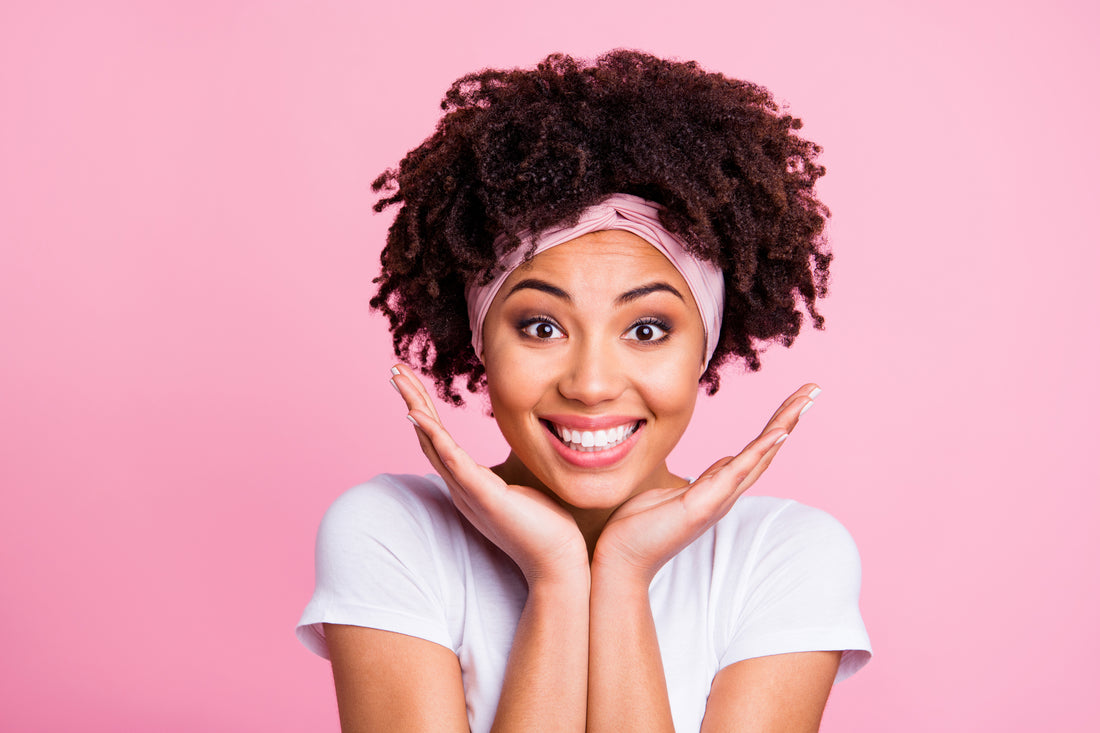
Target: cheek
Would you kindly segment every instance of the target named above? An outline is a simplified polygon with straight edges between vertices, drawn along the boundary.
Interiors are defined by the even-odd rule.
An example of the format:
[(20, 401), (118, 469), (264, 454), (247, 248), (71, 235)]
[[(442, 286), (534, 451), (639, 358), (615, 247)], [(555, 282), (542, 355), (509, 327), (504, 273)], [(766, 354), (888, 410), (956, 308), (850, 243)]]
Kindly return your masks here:
[(495, 419), (499, 422), (503, 419), (507, 419), (516, 406), (515, 384), (509, 384), (508, 380), (499, 381), (494, 379), (492, 374), (487, 368), (488, 392), (491, 408)]
[(541, 395), (545, 390), (545, 386), (540, 381), (539, 377), (545, 374), (545, 370), (531, 369), (519, 360), (513, 359), (502, 362), (509, 364), (509, 368), (503, 370), (499, 373), (489, 365), (493, 362), (486, 361), (486, 374), (490, 403), (497, 421), (506, 423), (518, 420), (521, 414), (526, 414), (539, 400)]
[(699, 369), (693, 365), (684, 363), (679, 364), (671, 361), (649, 371), (644, 387), (650, 407), (658, 417), (688, 419), (693, 412), (699, 389)]

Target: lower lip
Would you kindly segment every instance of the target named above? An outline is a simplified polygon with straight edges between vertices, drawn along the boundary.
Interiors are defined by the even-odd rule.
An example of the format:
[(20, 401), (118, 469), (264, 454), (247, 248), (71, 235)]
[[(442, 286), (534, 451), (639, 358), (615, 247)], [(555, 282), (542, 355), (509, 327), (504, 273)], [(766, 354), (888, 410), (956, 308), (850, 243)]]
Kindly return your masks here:
[(561, 457), (567, 462), (576, 467), (589, 469), (602, 468), (614, 465), (624, 458), (635, 445), (641, 432), (644, 430), (646, 423), (642, 422), (628, 438), (614, 447), (598, 451), (579, 451), (568, 448), (553, 432), (552, 428), (545, 423), (542, 423), (550, 441)]

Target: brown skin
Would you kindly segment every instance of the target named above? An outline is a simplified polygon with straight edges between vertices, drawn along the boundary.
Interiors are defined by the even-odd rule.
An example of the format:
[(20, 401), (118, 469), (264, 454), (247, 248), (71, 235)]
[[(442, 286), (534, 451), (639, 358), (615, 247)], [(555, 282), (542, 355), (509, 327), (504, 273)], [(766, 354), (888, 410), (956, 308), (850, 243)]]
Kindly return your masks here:
[[(611, 513), (634, 495), (656, 487), (686, 487), (687, 481), (670, 473), (665, 460), (686, 429), (694, 409), (704, 357), (704, 336), (701, 316), (683, 277), (659, 251), (633, 233), (612, 230), (591, 233), (543, 252), (508, 276), (486, 317), (484, 361), (490, 377), (489, 393), (494, 416), (512, 451), (505, 463), (493, 470), (510, 482), (535, 487), (562, 503), (580, 527), (590, 554)], [(542, 420), (548, 417), (581, 419), (617, 414), (625, 422), (645, 421), (628, 456), (612, 466), (581, 469), (562, 459)], [(623, 302), (619, 299), (641, 285), (662, 285), (676, 291), (660, 290)], [(541, 326), (554, 334), (548, 339), (526, 334)], [(548, 286), (561, 294), (552, 294), (533, 286), (515, 289), (520, 283)], [(519, 330), (515, 324), (532, 317), (545, 319)], [(651, 338), (639, 339), (640, 329)]]
[(456, 731), (466, 728), (465, 701), (458, 659), (450, 649), (416, 638), (396, 633), (352, 626), (325, 624), (325, 636), (331, 659), (340, 714), (341, 730), (345, 733), (376, 731)]
[[(448, 486), (456, 507), (483, 534), (514, 560), (528, 581), (528, 596), (511, 649), (494, 730), (671, 731), (672, 718), (647, 589), (658, 568), (716, 523), (768, 467), (811, 399), (814, 385), (805, 385), (785, 400), (758, 436), (737, 456), (720, 459), (691, 484), (668, 471), (665, 459), (686, 428), (695, 399), (703, 339), (700, 316), (693, 301), (660, 290), (624, 303), (621, 296), (637, 283), (666, 282), (674, 289), (685, 286), (673, 267), (645, 242), (621, 231), (584, 236), (536, 256), (516, 277), (551, 285), (559, 296), (536, 289), (510, 290), (508, 280), (486, 318), (486, 359), (495, 414), (513, 452), (496, 470), (476, 464), (443, 428), (427, 390), (406, 366), (393, 379), (405, 401), (423, 451)], [(467, 726), (460, 670), (452, 652), (433, 643), (377, 630), (329, 626), (329, 642), (344, 730), (457, 730)], [(704, 730), (816, 731), (839, 660), (839, 652), (807, 652), (740, 661), (717, 674), (707, 706)], [(541, 415), (626, 415), (646, 420), (646, 431), (620, 462), (598, 469), (578, 468), (552, 448)], [(651, 332), (638, 327), (659, 318), (664, 326)]]
[[(514, 452), (495, 470), (476, 464), (443, 429), (428, 392), (407, 366), (394, 376), (425, 454), (448, 485), (456, 506), (482, 533), (512, 557), (528, 579), (529, 593), (510, 654), (494, 730), (671, 730), (669, 707), (646, 588), (657, 568), (720, 518), (768, 466), (810, 399), (813, 384), (794, 392), (741, 454), (718, 461), (691, 485), (669, 472), (663, 460), (689, 419), (698, 382), (714, 393), (722, 365), (735, 358), (754, 371), (766, 342), (792, 343), (806, 314), (821, 328), (815, 300), (825, 294), (830, 258), (822, 235), (828, 211), (814, 195), (819, 147), (797, 135), (801, 121), (780, 113), (767, 89), (634, 51), (615, 51), (589, 64), (555, 54), (532, 70), (488, 70), (459, 79), (447, 94), (438, 131), (373, 183), (385, 196), (374, 208), (396, 207), (372, 304), (388, 318), (398, 358), (419, 364), (445, 400), (462, 404), (456, 383), (474, 391), (487, 389)], [(586, 346), (525, 374), (541, 376), (537, 391), (524, 394), (493, 365), (516, 356), (516, 342), (497, 342), (480, 360), (471, 347), (464, 298), (465, 283), (491, 273), (500, 253), (520, 246), (519, 234), (573, 221), (583, 210), (614, 193), (632, 193), (663, 205), (662, 224), (683, 239), (690, 254), (718, 265), (725, 274), (726, 298), (718, 347), (709, 363), (676, 349), (674, 393), (692, 395), (669, 404), (637, 377), (646, 352), (620, 340), (628, 331), (604, 302), (598, 323), (575, 317), (569, 328)], [(326, 625), (344, 730), (453, 731), (467, 728), (460, 668), (452, 652), (430, 642), (379, 630)], [(811, 652), (741, 661), (717, 673), (702, 730), (816, 731), (839, 660), (838, 652)], [(565, 414), (640, 414), (650, 432), (631, 467), (583, 474), (554, 463), (531, 422), (549, 402)], [(578, 300), (595, 293), (564, 278)], [(622, 243), (603, 239), (612, 258)], [(676, 338), (688, 335), (692, 326), (679, 323)]]
[[(544, 730), (671, 731), (671, 717), (646, 588), (652, 571), (598, 551), (590, 568), (584, 564), (583, 542), (546, 566), (528, 565), (530, 592), (512, 648), (494, 730), (530, 731), (533, 720)], [(467, 725), (460, 669), (452, 652), (430, 642), (374, 629), (326, 625), (344, 731), (463, 731)], [(816, 731), (839, 663), (840, 652), (805, 652), (746, 660), (728, 666), (717, 674), (708, 702), (702, 730), (775, 731)], [(664, 536), (697, 536), (696, 530), (709, 526), (760, 476), (780, 448), (776, 440), (794, 429), (815, 385), (805, 385), (784, 402), (757, 439), (735, 457), (719, 460), (686, 490), (644, 492), (623, 506), (626, 524), (649, 513), (650, 520), (623, 534), (639, 538), (644, 527), (677, 525)], [(451, 489), (458, 507), (467, 516), (507, 527), (536, 526), (562, 509), (543, 494), (527, 487), (505, 485), (490, 469), (476, 464), (442, 428), (426, 390), (405, 366), (394, 379), (418, 426), (416, 431), (426, 454)], [(512, 542), (553, 544), (553, 530), (533, 539), (501, 530)]]
[(486, 389), (486, 367), (473, 352), (464, 299), (465, 283), (491, 272), (499, 259), (494, 243), (502, 235), (504, 252), (520, 247), (518, 234), (574, 221), (584, 209), (615, 193), (634, 194), (666, 206), (661, 218), (666, 228), (682, 237), (693, 255), (718, 265), (725, 273), (726, 300), (719, 345), (700, 380), (711, 394), (717, 389), (722, 365), (734, 359), (753, 371), (760, 367), (759, 351), (772, 341), (789, 345), (801, 329), (804, 313), (818, 329), (824, 324), (814, 305), (825, 294), (830, 258), (823, 235), (828, 209), (815, 197), (814, 184), (826, 171), (815, 162), (820, 148), (797, 135), (802, 122), (781, 112), (766, 88), (704, 71), (692, 63), (669, 62), (639, 52), (619, 50), (586, 64), (566, 56), (550, 56), (535, 70), (481, 71), (458, 80), (447, 94), (438, 130), (373, 184), (384, 196), (374, 208), (397, 210), (382, 254), (378, 290), (370, 304), (388, 318), (396, 354), (432, 378), (443, 399), (460, 405), (459, 388)]

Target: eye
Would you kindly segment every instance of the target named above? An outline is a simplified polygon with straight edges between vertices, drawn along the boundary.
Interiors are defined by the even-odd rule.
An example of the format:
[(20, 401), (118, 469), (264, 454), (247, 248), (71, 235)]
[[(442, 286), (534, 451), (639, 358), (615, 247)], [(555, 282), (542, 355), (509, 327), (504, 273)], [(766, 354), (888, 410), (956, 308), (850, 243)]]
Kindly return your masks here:
[(663, 340), (669, 335), (669, 328), (664, 324), (655, 320), (647, 320), (635, 324), (629, 329), (624, 336), (627, 340), (634, 340), (642, 342), (658, 342)]
[(528, 336), (541, 340), (546, 340), (563, 338), (565, 334), (553, 323), (545, 319), (532, 319), (521, 324), (520, 328), (521, 332)]

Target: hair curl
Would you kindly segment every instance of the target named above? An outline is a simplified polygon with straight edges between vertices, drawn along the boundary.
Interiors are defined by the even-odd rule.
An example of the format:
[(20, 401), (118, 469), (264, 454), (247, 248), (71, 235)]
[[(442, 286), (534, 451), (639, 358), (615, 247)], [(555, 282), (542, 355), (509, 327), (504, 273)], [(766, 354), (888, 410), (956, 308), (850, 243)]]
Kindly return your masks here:
[(814, 162), (821, 148), (797, 135), (802, 121), (780, 112), (769, 91), (759, 86), (702, 70), (696, 63), (663, 60), (638, 51), (616, 50), (589, 64), (561, 54), (550, 55), (533, 70), (485, 70), (457, 79), (441, 101), (444, 114), (433, 135), (373, 182), (373, 191), (385, 193), (373, 209), (399, 207), (381, 255), (382, 270), (371, 306), (387, 315), (397, 356), (417, 363), (434, 378), (441, 396), (458, 405), (463, 402), (454, 385), (463, 376), (471, 393), (485, 386), (485, 370), (472, 348), (464, 290), (468, 278), (487, 280), (498, 260), (493, 241), (504, 233), (508, 252), (521, 245), (517, 234), (575, 222), (583, 210), (615, 192), (633, 194), (663, 204), (662, 224), (682, 238), (689, 253), (719, 265), (725, 273), (726, 298), (719, 344), (701, 380), (711, 395), (719, 388), (719, 367), (736, 356), (752, 371), (760, 368), (759, 348), (774, 340), (789, 346), (802, 327), (802, 305), (817, 329), (824, 326), (814, 302), (825, 294), (830, 260), (823, 233), (828, 211), (812, 190), (826, 169)]

